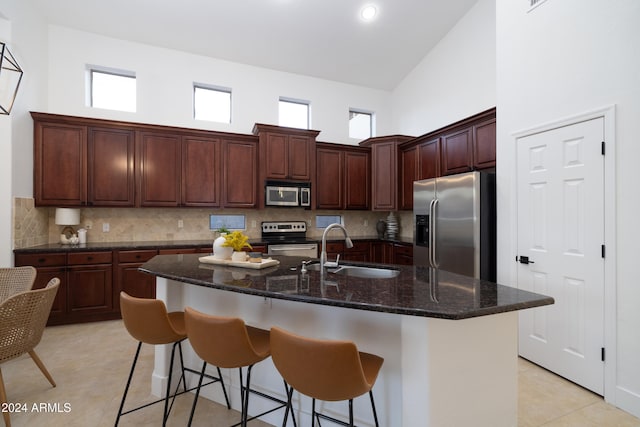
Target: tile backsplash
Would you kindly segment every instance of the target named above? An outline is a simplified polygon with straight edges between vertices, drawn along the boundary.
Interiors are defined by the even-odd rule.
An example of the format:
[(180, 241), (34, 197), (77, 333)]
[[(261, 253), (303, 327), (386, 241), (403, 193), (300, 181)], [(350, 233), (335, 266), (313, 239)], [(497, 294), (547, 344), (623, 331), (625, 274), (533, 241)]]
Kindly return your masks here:
[[(378, 220), (385, 219), (389, 212), (305, 210), (294, 208), (242, 209), (142, 208), (81, 208), (81, 224), (74, 228), (88, 228), (87, 242), (117, 242), (183, 240), (213, 240), (216, 236), (215, 232), (209, 229), (209, 215), (213, 213), (246, 215), (246, 233), (252, 239), (259, 238), (261, 233), (260, 226), (262, 221), (283, 221), (288, 220), (307, 221), (307, 237), (321, 237), (323, 230), (315, 228), (315, 214), (342, 215), (345, 225), (351, 237), (376, 235), (376, 224)], [(36, 208), (32, 198), (14, 198), (13, 228), (14, 232), (14, 248), (22, 248), (58, 242), (62, 226), (55, 225), (55, 208)], [(410, 211), (397, 212), (401, 237), (411, 238), (413, 233), (412, 215)], [(108, 232), (103, 231), (103, 224), (108, 224)], [(182, 227), (178, 227), (181, 220)]]

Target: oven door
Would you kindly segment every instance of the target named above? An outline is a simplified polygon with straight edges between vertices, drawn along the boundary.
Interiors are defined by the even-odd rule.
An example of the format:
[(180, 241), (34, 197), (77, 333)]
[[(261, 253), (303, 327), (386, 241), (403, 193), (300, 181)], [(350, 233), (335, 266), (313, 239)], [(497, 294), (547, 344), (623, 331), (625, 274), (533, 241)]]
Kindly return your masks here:
[(268, 255), (277, 255), (296, 256), (312, 258), (318, 258), (318, 245), (315, 243), (303, 243), (299, 244), (268, 244)]
[(299, 195), (299, 187), (268, 186), (267, 186), (265, 188), (266, 206), (300, 206)]

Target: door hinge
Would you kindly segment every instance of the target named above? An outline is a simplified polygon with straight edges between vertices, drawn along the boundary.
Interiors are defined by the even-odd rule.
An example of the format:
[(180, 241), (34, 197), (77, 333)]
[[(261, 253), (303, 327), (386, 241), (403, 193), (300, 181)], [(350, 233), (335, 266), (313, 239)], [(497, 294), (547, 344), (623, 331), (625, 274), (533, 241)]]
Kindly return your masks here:
[(604, 258), (606, 257), (606, 247), (603, 243), (603, 245), (601, 245), (601, 257)]
[(605, 145), (606, 145), (605, 141), (602, 141), (601, 144), (601, 154), (604, 155), (605, 155)]
[(605, 362), (605, 349), (603, 346), (601, 349), (601, 361)]

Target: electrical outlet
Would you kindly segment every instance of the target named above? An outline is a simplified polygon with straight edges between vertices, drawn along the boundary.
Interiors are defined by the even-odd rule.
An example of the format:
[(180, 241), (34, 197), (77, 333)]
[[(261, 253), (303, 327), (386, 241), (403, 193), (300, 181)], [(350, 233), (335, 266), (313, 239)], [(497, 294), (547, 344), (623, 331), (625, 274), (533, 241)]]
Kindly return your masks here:
[(182, 219), (181, 219), (179, 220), (178, 221), (178, 228), (182, 228), (184, 227), (184, 223)]
[(364, 220), (364, 225), (365, 227), (368, 226), (369, 223), (367, 219)]
[(256, 224), (257, 225), (255, 220), (252, 220), (251, 222), (251, 226), (252, 228), (256, 228)]
[(87, 221), (85, 224), (85, 229), (89, 230), (91, 229), (93, 224), (92, 221)]
[(105, 234), (106, 233), (110, 231), (110, 224), (108, 223), (103, 223), (102, 226), (102, 230)]

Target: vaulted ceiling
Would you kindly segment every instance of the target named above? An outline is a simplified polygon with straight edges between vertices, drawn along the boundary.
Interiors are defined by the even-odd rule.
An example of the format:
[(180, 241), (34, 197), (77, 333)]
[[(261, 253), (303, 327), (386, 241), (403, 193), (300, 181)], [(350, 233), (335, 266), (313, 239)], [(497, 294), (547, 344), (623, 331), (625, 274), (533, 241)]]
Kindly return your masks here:
[[(48, 23), (122, 39), (282, 71), (391, 91), (412, 70), (478, 0), (178, 0), (35, 0)], [(371, 22), (361, 20), (360, 10), (367, 4), (374, 5), (379, 13)]]

